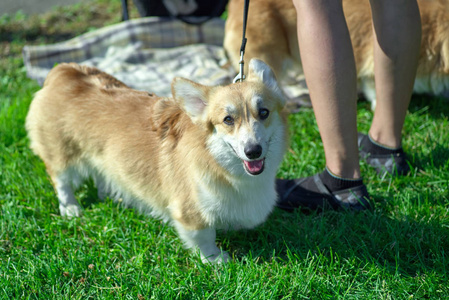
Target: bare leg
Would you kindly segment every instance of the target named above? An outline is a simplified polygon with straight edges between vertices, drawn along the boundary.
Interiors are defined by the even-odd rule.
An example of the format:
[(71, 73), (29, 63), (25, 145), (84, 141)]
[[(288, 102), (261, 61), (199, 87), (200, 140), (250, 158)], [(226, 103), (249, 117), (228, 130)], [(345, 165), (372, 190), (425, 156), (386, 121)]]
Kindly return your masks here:
[(298, 21), (297, 25), (299, 46), (305, 75), (310, 92), (312, 103), (323, 143), (326, 159), (326, 164), (329, 170), (335, 174), (347, 178), (360, 178), (358, 156), (356, 114), (356, 102), (357, 98), (356, 81), (356, 70), (352, 46), (346, 22), (344, 16), (341, 1), (337, 0), (300, 0), (294, 2), (297, 11)]
[(355, 62), (349, 33), (343, 11), (341, 0), (293, 0), (297, 14), (297, 29), (299, 46), (303, 68), (309, 90), (314, 111), (324, 148), (327, 171), (308, 177), (295, 180), (277, 180), (277, 187), (280, 197), (277, 206), (287, 210), (298, 207), (306, 207), (312, 209), (318, 209), (330, 206), (335, 209), (339, 207), (356, 210), (362, 210), (370, 208), (369, 195), (361, 179), (359, 163), (359, 153), (357, 137), (357, 83)]
[[(336, 206), (360, 210), (369, 208), (369, 195), (361, 180), (353, 180), (360, 178), (359, 151), (357, 143), (356, 86), (356, 71), (350, 38), (343, 12), (341, 0), (293, 0), (297, 13), (298, 40), (304, 72), (309, 89), (312, 103), (323, 143), (328, 171), (310, 177), (294, 180), (277, 180), (277, 186), (280, 196), (277, 206), (286, 210), (290, 210), (297, 207), (320, 208), (326, 203)], [(371, 137), (375, 142), (393, 149), (386, 149), (371, 143), (363, 147), (365, 152), (374, 156), (365, 157), (368, 163), (382, 171), (393, 172), (395, 166), (397, 174), (404, 174), (409, 170), (402, 149), (398, 149), (401, 145), (401, 132), (410, 98), (417, 66), (420, 40), (420, 18), (416, 0), (370, 0), (372, 10), (375, 35), (375, 67), (376, 87), (378, 102), (370, 132)], [(362, 138), (361, 143), (368, 140)]]
[(370, 135), (374, 141), (390, 148), (401, 148), (401, 138), (403, 125), (410, 100), (417, 67), (421, 38), (421, 23), (418, 5), (415, 0), (370, 0), (373, 18), (374, 30), (374, 54), (377, 103), (373, 120), (370, 130)]

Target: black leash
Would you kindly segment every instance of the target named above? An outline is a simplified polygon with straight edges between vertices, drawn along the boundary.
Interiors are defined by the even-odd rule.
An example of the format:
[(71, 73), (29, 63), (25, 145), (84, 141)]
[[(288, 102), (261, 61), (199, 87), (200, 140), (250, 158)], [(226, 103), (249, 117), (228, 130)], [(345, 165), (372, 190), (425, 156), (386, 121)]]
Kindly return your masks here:
[(241, 82), (245, 79), (244, 70), (244, 58), (243, 60), (247, 40), (246, 37), (246, 33), (247, 21), (249, 6), (249, 0), (245, 0), (244, 6), (243, 25), (243, 33), (242, 42), (240, 50), (240, 62), (239, 60), (240, 69), (239, 73), (234, 79), (234, 83), (239, 82), (237, 81)]

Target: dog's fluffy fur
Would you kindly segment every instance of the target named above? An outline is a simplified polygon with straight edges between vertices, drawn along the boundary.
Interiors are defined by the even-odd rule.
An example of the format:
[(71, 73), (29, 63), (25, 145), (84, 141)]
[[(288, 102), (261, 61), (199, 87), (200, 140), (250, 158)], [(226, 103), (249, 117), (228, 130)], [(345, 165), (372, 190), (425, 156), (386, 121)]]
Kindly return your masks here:
[(72, 191), (86, 178), (92, 176), (98, 188), (100, 197), (107, 195), (172, 222), (185, 244), (192, 248), (199, 247), (203, 261), (220, 262), (230, 260), (229, 255), (218, 248), (215, 243), (216, 228), (233, 229), (254, 227), (262, 223), (273, 209), (277, 196), (275, 190), (275, 176), (287, 145), (286, 120), (282, 110), (285, 102), (270, 68), (260, 60), (252, 60), (247, 81), (226, 86), (208, 87), (178, 77), (172, 83), (173, 98), (164, 98), (131, 89), (121, 82), (97, 69), (73, 64), (60, 64), (50, 72), (42, 88), (32, 101), (26, 121), (26, 126), (33, 150), (44, 162), (59, 198), (60, 212), (63, 216), (80, 216), (82, 210)]
[[(248, 42), (246, 47), (245, 58), (259, 57), (272, 67), (278, 78), (283, 77), (288, 73), (295, 72), (302, 72), (296, 30), (296, 12), (291, 0), (251, 0), (250, 4), (247, 31)], [(449, 0), (418, 0), (422, 22), (422, 42), (416, 79), (413, 92), (449, 97)], [(344, 10), (352, 41), (356, 63), (360, 89), (368, 100), (375, 106), (376, 96), (374, 81), (373, 43), (373, 33), (371, 21), (371, 12), (368, 1), (354, 0), (343, 0)], [(233, 66), (238, 71), (239, 49), (241, 41), (243, 0), (231, 0), (228, 9), (228, 18), (226, 23), (224, 45)]]

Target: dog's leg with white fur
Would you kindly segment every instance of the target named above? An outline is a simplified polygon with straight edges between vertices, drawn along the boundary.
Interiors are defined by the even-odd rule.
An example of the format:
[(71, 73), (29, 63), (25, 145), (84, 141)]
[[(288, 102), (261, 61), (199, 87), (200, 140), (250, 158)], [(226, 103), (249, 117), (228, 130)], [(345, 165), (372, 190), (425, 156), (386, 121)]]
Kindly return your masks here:
[(67, 172), (65, 172), (53, 178), (54, 187), (56, 191), (58, 197), (59, 203), (59, 207), (61, 216), (74, 217), (78, 217), (82, 215), (82, 209), (80, 205), (76, 199), (71, 185), (70, 176)]
[(215, 242), (216, 238), (216, 232), (215, 228), (207, 228), (199, 230), (189, 230), (184, 227), (180, 222), (174, 220), (174, 224), (180, 237), (188, 248), (198, 248), (200, 252), (201, 258), (203, 262), (220, 263), (225, 263), (231, 261), (230, 255), (225, 251), (223, 251), (217, 247)]

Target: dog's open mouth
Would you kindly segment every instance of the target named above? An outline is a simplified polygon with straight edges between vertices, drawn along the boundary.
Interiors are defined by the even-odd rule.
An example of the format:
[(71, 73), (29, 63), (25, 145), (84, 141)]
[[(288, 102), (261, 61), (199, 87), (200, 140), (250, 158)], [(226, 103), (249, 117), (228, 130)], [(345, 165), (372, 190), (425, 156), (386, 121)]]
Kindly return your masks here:
[(246, 171), (250, 174), (253, 175), (257, 175), (262, 173), (264, 169), (264, 160), (266, 159), (262, 159), (260, 160), (256, 160), (250, 161), (242, 160)]

